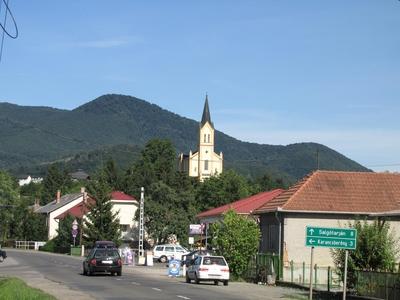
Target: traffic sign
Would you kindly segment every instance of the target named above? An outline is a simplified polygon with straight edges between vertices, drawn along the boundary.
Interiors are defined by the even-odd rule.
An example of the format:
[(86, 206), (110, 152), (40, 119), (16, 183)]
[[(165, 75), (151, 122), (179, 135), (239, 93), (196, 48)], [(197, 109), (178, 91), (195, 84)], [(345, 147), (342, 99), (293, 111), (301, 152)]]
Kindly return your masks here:
[(306, 226), (306, 246), (315, 247), (324, 247), (333, 248), (348, 249), (352, 250), (356, 249), (357, 231), (356, 229), (340, 228), (332, 228), (320, 227)]
[(75, 239), (78, 233), (78, 230), (77, 229), (73, 229), (72, 232), (73, 239), (74, 237)]

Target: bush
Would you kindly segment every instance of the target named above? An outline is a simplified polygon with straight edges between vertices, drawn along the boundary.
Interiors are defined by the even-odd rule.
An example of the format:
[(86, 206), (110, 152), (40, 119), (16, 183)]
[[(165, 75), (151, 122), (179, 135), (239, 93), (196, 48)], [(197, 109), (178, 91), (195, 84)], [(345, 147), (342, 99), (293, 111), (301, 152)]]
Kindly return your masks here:
[(39, 251), (50, 252), (55, 252), (55, 243), (54, 239), (47, 241), (45, 245), (39, 247)]

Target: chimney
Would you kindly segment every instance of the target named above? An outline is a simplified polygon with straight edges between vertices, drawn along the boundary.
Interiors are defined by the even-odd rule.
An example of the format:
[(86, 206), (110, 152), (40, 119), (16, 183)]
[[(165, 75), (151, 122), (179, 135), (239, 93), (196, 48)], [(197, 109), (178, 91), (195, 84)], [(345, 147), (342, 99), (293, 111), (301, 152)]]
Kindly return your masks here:
[(85, 193), (85, 187), (81, 187), (81, 190), (80, 191), (82, 194)]
[(57, 190), (56, 204), (60, 203), (61, 193), (61, 191), (59, 190)]

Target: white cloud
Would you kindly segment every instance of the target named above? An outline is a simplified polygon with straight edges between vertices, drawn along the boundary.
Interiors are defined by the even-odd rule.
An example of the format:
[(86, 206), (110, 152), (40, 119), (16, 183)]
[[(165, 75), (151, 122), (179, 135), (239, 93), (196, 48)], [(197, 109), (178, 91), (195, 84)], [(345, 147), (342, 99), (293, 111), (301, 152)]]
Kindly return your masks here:
[(70, 47), (87, 48), (96, 48), (100, 49), (107, 48), (112, 48), (124, 46), (130, 44), (138, 44), (144, 42), (142, 41), (144, 40), (139, 37), (115, 37), (117, 38), (100, 39), (96, 40), (82, 41), (73, 42), (66, 45)]

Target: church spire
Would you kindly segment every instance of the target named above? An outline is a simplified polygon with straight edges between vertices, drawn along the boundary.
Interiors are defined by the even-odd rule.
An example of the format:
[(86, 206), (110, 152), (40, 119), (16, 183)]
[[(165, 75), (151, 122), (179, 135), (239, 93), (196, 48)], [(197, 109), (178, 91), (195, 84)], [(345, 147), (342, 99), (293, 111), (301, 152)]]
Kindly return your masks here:
[(203, 112), (201, 123), (201, 126), (205, 126), (203, 125), (208, 121), (213, 128), (213, 123), (211, 121), (210, 113), (209, 109), (208, 100), (208, 95), (206, 94), (205, 102)]

